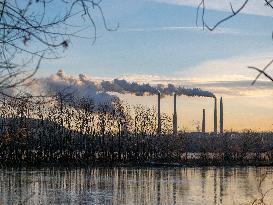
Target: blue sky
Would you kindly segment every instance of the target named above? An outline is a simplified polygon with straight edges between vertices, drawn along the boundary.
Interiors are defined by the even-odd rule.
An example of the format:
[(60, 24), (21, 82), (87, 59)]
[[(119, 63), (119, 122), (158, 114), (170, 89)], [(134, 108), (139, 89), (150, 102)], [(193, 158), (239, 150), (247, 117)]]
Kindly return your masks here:
[[(92, 40), (74, 39), (68, 50), (63, 53), (64, 57), (57, 60), (43, 61), (38, 75), (42, 76), (56, 73), (60, 69), (64, 69), (65, 73), (76, 76), (81, 73), (96, 79), (104, 79), (123, 78), (127, 80), (148, 83), (160, 83), (164, 84), (171, 83), (193, 87), (198, 87), (214, 92), (217, 97), (223, 96), (225, 104), (224, 112), (226, 121), (225, 128), (241, 130), (245, 129), (266, 130), (272, 130), (273, 114), (273, 109), (272, 105), (273, 97), (272, 83), (263, 77), (255, 87), (249, 85), (258, 73), (246, 68), (250, 65), (260, 67), (264, 66), (272, 59), (273, 47), (272, 35), (273, 25), (272, 17), (273, 11), (264, 7), (263, 1), (257, 0), (252, 0), (243, 13), (223, 24), (215, 31), (211, 32), (197, 28), (195, 24), (197, 0), (104, 0), (102, 5), (109, 26), (114, 27), (119, 22), (120, 28), (114, 32), (108, 32), (103, 29), (101, 20), (96, 13), (94, 14), (98, 29), (98, 37), (96, 43), (92, 45)], [(193, 121), (200, 119), (202, 108), (207, 108), (208, 118), (212, 119), (213, 114), (212, 103), (210, 99), (194, 99), (182, 97), (178, 99), (179, 114), (178, 119), (180, 128), (185, 127), (194, 131)], [(212, 25), (222, 17), (227, 15), (230, 8), (227, 0), (207, 0), (207, 6), (206, 21)], [(156, 106), (156, 97), (119, 96), (131, 104), (143, 104), (149, 106)], [(171, 97), (166, 97), (163, 101), (163, 111), (171, 115), (172, 109), (169, 105), (173, 102)], [(244, 1), (232, 0), (235, 9)], [(208, 120), (209, 129), (212, 129), (212, 120)], [(83, 33), (90, 36), (90, 30)], [(273, 75), (273, 68), (268, 72)]]
[[(49, 72), (54, 72), (62, 67), (68, 73), (73, 74), (84, 73), (95, 76), (105, 76), (116, 77), (124, 75), (137, 74), (162, 75), (175, 76), (182, 71), (187, 70), (200, 64), (207, 61), (242, 56), (254, 55), (258, 53), (268, 52), (272, 51), (271, 29), (273, 26), (272, 17), (266, 16), (244, 14), (222, 25), (219, 30), (212, 33), (195, 27), (196, 7), (187, 6), (188, 1), (160, 0), (150, 1), (140, 0), (136, 1), (128, 0), (107, 0), (102, 4), (109, 26), (114, 27), (118, 22), (120, 25), (119, 31), (111, 32), (103, 31), (100, 20), (96, 21), (99, 29), (97, 42), (92, 46), (92, 40), (74, 39), (71, 46), (64, 54), (65, 58), (44, 63), (44, 71)], [(228, 14), (221, 8), (216, 10), (209, 10), (207, 13), (207, 21), (212, 23), (222, 16)], [(91, 35), (89, 32), (85, 35)]]

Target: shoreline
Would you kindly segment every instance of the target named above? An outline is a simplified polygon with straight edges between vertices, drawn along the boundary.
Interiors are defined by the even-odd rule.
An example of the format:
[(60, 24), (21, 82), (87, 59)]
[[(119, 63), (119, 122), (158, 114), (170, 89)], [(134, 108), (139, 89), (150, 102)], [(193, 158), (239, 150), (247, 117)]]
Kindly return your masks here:
[(85, 169), (92, 168), (194, 168), (223, 167), (231, 167), (229, 168), (238, 167), (273, 167), (273, 162), (268, 163), (264, 162), (259, 162), (239, 163), (241, 162), (233, 163), (221, 163), (217, 162), (205, 163), (194, 163), (190, 162), (186, 163), (178, 163), (158, 162), (154, 162), (150, 161), (152, 162), (141, 162), (115, 163), (91, 163), (87, 164), (81, 163), (76, 164), (62, 163), (42, 163), (34, 165), (28, 164), (22, 164), (12, 165), (0, 163), (0, 169), (4, 169), (8, 168), (15, 169), (28, 169), (51, 168), (63, 168), (68, 169), (87, 168)]

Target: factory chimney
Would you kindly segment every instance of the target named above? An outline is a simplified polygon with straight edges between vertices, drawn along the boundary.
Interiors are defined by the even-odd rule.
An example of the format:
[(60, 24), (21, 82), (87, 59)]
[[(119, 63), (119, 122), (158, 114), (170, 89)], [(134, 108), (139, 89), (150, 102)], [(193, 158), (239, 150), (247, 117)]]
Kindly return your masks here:
[(220, 103), (220, 133), (223, 133), (223, 100), (221, 96)]
[(161, 132), (161, 119), (160, 108), (161, 104), (160, 106), (161, 95), (159, 91), (158, 92), (158, 120), (157, 133), (160, 134)]
[(215, 96), (214, 101), (214, 133), (217, 134), (217, 99)]
[(205, 122), (206, 124), (205, 119), (205, 109), (203, 109), (203, 113), (202, 124), (202, 133), (205, 133)]
[(176, 107), (177, 109), (176, 102), (177, 95), (175, 92), (174, 94), (174, 104), (173, 119), (173, 134), (176, 135), (177, 133), (177, 110)]

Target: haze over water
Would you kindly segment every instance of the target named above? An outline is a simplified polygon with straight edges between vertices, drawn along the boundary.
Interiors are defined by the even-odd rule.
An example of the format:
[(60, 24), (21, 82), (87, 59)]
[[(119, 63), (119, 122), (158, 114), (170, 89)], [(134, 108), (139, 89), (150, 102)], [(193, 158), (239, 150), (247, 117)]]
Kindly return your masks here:
[[(258, 184), (265, 172), (267, 172), (267, 176), (262, 184), (263, 191), (273, 187), (273, 168), (237, 167), (230, 168), (228, 167), (207, 167), (203, 168), (107, 168), (71, 169), (73, 170), (55, 168), (35, 169), (32, 170), (0, 169), (0, 204), (107, 204), (168, 204), (217, 205), (245, 204), (253, 201), (258, 195)], [(272, 193), (265, 200), (269, 202), (273, 200)]]

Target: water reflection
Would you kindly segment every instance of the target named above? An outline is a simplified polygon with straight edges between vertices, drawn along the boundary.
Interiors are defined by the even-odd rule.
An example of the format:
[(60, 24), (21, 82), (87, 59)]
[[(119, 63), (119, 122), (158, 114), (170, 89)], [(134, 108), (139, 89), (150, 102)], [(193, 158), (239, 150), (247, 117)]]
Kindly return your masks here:
[[(99, 168), (77, 169), (56, 169), (58, 168), (28, 170), (6, 169), (0, 170), (0, 204), (119, 204), (181, 204), (202, 204), (206, 205), (215, 204), (239, 204), (249, 202), (258, 195), (257, 186), (260, 179), (265, 172), (269, 172), (263, 184), (264, 190), (273, 186), (273, 175), (272, 168), (256, 168), (252, 167), (238, 168), (217, 168), (211, 167), (209, 168)], [(266, 200), (273, 201), (270, 197)]]

